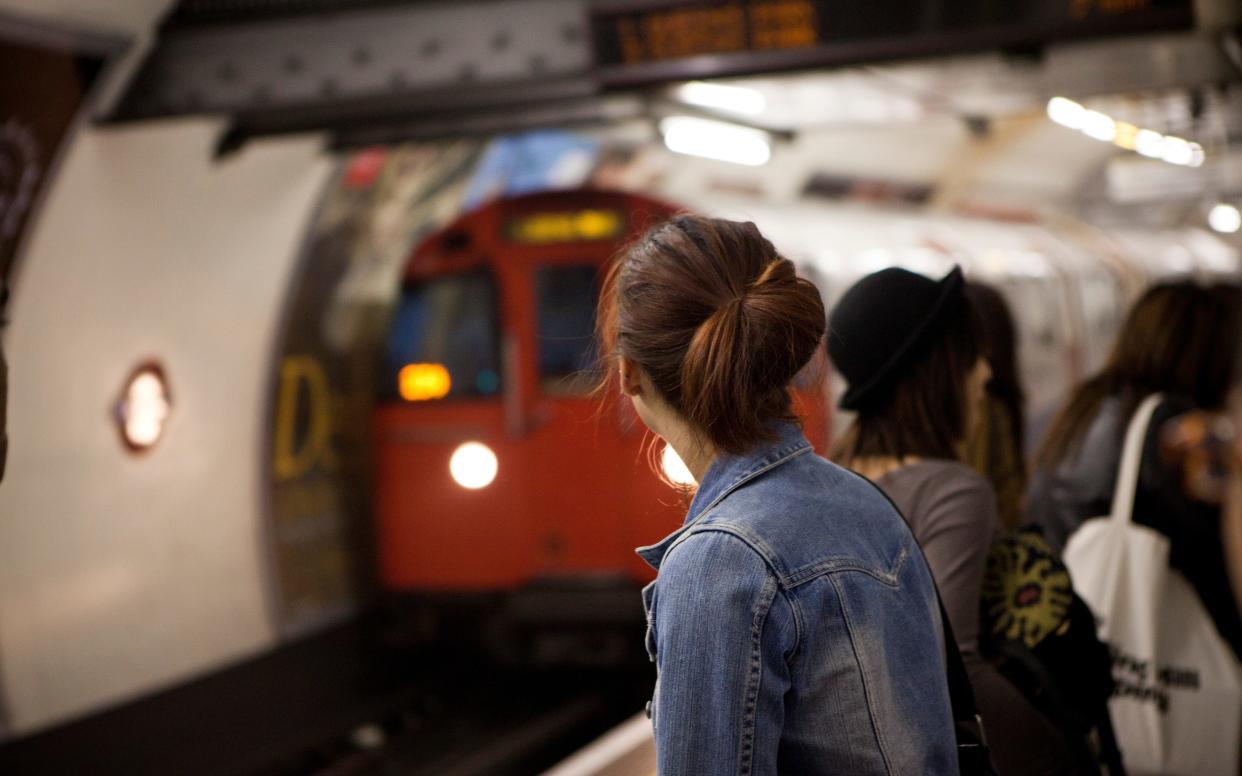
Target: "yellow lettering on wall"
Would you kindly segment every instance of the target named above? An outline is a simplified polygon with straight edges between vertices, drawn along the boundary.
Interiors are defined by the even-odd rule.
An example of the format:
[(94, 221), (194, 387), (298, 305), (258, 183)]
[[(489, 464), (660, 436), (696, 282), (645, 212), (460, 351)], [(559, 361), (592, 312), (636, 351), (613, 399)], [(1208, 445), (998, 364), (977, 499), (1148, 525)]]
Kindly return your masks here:
[[(332, 470), (337, 463), (331, 445), (332, 423), (332, 398), (326, 375), (321, 365), (310, 356), (287, 356), (281, 364), (280, 381), (277, 398), (275, 435), (273, 453), (273, 470), (278, 481), (299, 478), (319, 463)], [(300, 434), (297, 425), (299, 403), (304, 395), (307, 402), (307, 421), (304, 433)], [(301, 389), (305, 385), (305, 394)]]

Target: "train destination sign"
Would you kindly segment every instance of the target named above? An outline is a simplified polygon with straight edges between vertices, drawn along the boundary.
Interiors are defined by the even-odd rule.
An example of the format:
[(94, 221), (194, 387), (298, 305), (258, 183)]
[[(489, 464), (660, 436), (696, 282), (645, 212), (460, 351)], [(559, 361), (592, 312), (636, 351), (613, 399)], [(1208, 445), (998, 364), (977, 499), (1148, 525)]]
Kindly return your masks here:
[(601, 209), (585, 209), (571, 212), (541, 212), (512, 216), (506, 220), (504, 230), (506, 238), (513, 243), (533, 245), (598, 241), (616, 239), (627, 227), (627, 221), (623, 214), (615, 210)]
[(924, 0), (727, 0), (678, 2), (674, 0), (602, 0), (592, 5), (591, 20), (597, 66), (602, 79), (609, 86), (629, 86), (673, 80), (742, 74), (1038, 44), (1066, 39), (1191, 28), (1194, 20), (1192, 0), (953, 0), (947, 3)]

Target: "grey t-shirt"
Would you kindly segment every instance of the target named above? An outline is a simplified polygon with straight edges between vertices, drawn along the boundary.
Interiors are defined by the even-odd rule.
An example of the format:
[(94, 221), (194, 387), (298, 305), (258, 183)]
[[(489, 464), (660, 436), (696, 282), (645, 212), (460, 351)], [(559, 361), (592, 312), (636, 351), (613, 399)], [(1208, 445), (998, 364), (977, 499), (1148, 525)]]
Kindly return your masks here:
[(980, 595), (987, 557), (1000, 527), (994, 493), (986, 479), (969, 467), (957, 461), (929, 460), (904, 466), (879, 478), (876, 483), (902, 511), (922, 549), (937, 585), (972, 684), (998, 770), (1008, 776), (1045, 776), (1049, 774), (1088, 774), (1091, 769), (1078, 770), (1072, 751), (1060, 732), (979, 652)]
[(876, 483), (894, 502), (906, 518), (916, 539), (922, 548), (948, 614), (960, 650), (964, 657), (973, 657), (978, 651), (980, 595), (988, 553), (999, 529), (999, 519), (992, 489), (984, 477), (959, 461), (927, 460), (905, 466), (881, 476)]

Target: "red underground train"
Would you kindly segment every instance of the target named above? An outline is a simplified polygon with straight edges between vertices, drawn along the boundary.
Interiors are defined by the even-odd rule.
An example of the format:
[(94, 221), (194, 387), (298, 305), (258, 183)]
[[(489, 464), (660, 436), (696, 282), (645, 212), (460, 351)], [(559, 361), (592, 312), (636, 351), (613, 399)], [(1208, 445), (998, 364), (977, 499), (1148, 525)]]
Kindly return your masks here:
[[(685, 498), (654, 471), (651, 438), (626, 401), (602, 401), (596, 393), (598, 358), (594, 338), (595, 310), (604, 266), (626, 242), (675, 212), (672, 206), (639, 195), (596, 190), (541, 193), (496, 201), (462, 216), (418, 245), (409, 258), (386, 342), (380, 395), (374, 417), (376, 532), (381, 586), (418, 639), (449, 638), (463, 630), (524, 658), (556, 660), (566, 651), (580, 652), (583, 633), (601, 636), (586, 651), (601, 652), (623, 625), (643, 620), (637, 591), (654, 573), (633, 551), (674, 531), (684, 515)], [(821, 443), (827, 436), (825, 385), (817, 379), (800, 392), (799, 405), (811, 409), (808, 433)]]

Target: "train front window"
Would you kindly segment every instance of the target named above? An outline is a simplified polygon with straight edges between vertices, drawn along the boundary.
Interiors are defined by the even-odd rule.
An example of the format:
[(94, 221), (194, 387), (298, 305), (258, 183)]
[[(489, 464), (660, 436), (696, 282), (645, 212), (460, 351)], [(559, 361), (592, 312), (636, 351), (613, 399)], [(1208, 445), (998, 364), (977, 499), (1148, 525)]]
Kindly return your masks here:
[(387, 398), (414, 402), (447, 398), (484, 397), (498, 395), (502, 387), (497, 312), (497, 289), (492, 275), (484, 268), (461, 274), (437, 278), (404, 287), (390, 327), (386, 348), (382, 393)]
[(537, 341), (541, 389), (547, 394), (570, 395), (589, 393), (595, 383), (597, 356), (594, 337), (595, 313), (598, 292), (596, 267), (592, 265), (541, 266), (536, 272), (535, 283), (537, 307)]

